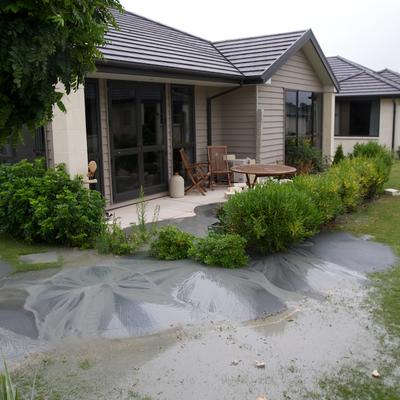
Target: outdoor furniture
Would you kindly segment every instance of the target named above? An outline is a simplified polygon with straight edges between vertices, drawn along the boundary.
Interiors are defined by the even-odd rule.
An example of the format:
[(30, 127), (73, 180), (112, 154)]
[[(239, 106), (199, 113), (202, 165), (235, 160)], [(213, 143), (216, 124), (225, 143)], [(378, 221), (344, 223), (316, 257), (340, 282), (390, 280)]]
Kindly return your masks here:
[(203, 196), (207, 191), (203, 185), (208, 181), (210, 177), (210, 173), (208, 169), (208, 163), (191, 163), (183, 148), (179, 150), (179, 151), (184, 169), (187, 177), (191, 181), (191, 185), (185, 189), (185, 193), (189, 191), (195, 187)]
[[(245, 174), (248, 187), (253, 188), (259, 177), (274, 177), (281, 178), (294, 175), (296, 171), (296, 168), (285, 165), (269, 164), (251, 164), (247, 165), (240, 165), (232, 167), (231, 170), (232, 172)], [(254, 176), (253, 180), (251, 180), (250, 175)]]
[(213, 189), (214, 181), (215, 176), (227, 176), (228, 181), (228, 185), (231, 186), (231, 183), (233, 174), (230, 169), (228, 163), (227, 146), (208, 146), (208, 156), (210, 175), (210, 188)]

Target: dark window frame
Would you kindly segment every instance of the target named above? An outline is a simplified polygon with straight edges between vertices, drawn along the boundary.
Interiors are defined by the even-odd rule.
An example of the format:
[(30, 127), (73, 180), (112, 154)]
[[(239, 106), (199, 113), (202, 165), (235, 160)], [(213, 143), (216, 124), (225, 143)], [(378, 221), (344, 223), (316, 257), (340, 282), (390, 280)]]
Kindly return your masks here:
[[(100, 107), (99, 86), (99, 80), (94, 78), (87, 78), (85, 81), (85, 85), (89, 84), (90, 85), (94, 85), (95, 89), (95, 98), (96, 118), (98, 130), (97, 134), (98, 136), (99, 149), (98, 156), (98, 162), (97, 171), (96, 175), (100, 176), (100, 184), (98, 187), (100, 193), (105, 194), (104, 177), (103, 152), (102, 130), (101, 121)], [(87, 146), (88, 161), (91, 161), (89, 154), (89, 147)], [(87, 134), (87, 125), (86, 127), (86, 136)], [(85, 111), (86, 113), (86, 103), (85, 104)], [(87, 117), (85, 113), (85, 119), (85, 121)], [(86, 96), (84, 100), (86, 101)]]
[[(189, 148), (193, 155), (193, 162), (197, 162), (198, 158), (196, 141), (197, 137), (196, 127), (195, 104), (195, 85), (175, 84), (170, 84), (170, 101), (171, 123), (171, 135), (172, 157), (172, 167), (173, 173), (178, 172), (182, 173), (182, 171), (179, 171), (174, 164), (174, 150), (178, 150), (184, 148), (186, 152), (188, 148)], [(175, 145), (173, 141), (173, 88), (184, 88), (189, 90), (190, 94), (190, 107), (191, 115), (190, 120), (192, 135), (190, 143), (180, 143)]]
[[(150, 152), (152, 146), (156, 152), (156, 147), (161, 147), (163, 160), (162, 183), (151, 188), (144, 188), (146, 195), (156, 194), (167, 190), (168, 184), (168, 155), (167, 118), (166, 95), (165, 84), (159, 83), (111, 79), (107, 79), (107, 97), (108, 123), (110, 146), (111, 172), (111, 180), (112, 201), (115, 203), (137, 199), (143, 182), (139, 182), (139, 189), (133, 189), (132, 191), (119, 193), (117, 191), (115, 169), (115, 155), (125, 155), (138, 154), (138, 169), (139, 179), (142, 180), (141, 172), (144, 168), (143, 161), (145, 153)], [(135, 102), (136, 108), (140, 103), (143, 88), (153, 86), (159, 86), (161, 90), (161, 104), (163, 116), (162, 120), (163, 128), (163, 144), (150, 146), (139, 142), (142, 137), (142, 132), (138, 130), (138, 139), (137, 146), (125, 149), (116, 149), (114, 145), (114, 139), (112, 135), (111, 122), (112, 105), (110, 99), (110, 87), (114, 82), (125, 83), (134, 86), (137, 92), (135, 96)], [(141, 117), (136, 120), (137, 127), (140, 127)]]
[[(311, 93), (312, 98), (311, 99), (311, 145), (314, 146), (315, 142), (316, 135), (319, 135), (321, 137), (319, 149), (322, 150), (322, 130), (323, 108), (323, 100), (322, 93), (318, 92), (314, 92), (309, 90), (284, 89), (284, 128), (285, 144), (288, 139), (295, 139), (296, 147), (299, 142), (299, 128), (299, 93)], [(296, 135), (295, 137), (287, 135), (287, 104), (286, 100), (288, 92), (292, 93), (296, 93)], [(321, 105), (321, 113), (320, 118), (321, 132), (315, 132), (315, 104), (317, 95), (320, 95)]]
[(11, 136), (6, 144), (0, 148), (0, 163), (8, 163), (13, 164), (25, 159), (29, 161), (40, 158), (44, 158), (47, 166), (48, 160), (48, 153), (45, 128), (43, 127), (36, 128), (33, 134), (25, 127), (22, 135), (26, 138), (29, 134), (32, 141), (32, 145), (29, 149), (31, 150), (31, 154), (27, 156), (27, 154), (20, 155), (17, 153), (26, 147), (26, 142), (24, 141), (13, 146)]
[[(335, 128), (334, 137), (341, 138), (379, 138), (380, 134), (379, 128), (381, 119), (381, 97), (371, 96), (358, 96), (348, 97), (345, 96), (341, 97), (337, 97), (335, 101)], [(341, 135), (340, 133), (336, 134), (336, 125), (340, 130), (340, 113), (337, 119), (337, 109), (336, 105), (339, 103), (351, 103), (353, 102), (376, 102), (377, 106), (377, 132), (372, 134), (371, 133), (371, 126), (369, 127), (369, 131), (367, 135), (361, 135), (353, 134), (349, 133), (348, 135)]]

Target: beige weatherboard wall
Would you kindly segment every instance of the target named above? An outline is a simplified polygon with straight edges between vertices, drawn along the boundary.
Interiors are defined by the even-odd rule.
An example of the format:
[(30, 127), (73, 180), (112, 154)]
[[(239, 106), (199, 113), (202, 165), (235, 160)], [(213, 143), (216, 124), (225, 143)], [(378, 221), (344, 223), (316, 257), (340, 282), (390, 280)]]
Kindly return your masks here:
[(268, 82), (262, 85), (257, 85), (257, 111), (258, 115), (257, 134), (257, 153), (256, 157), (259, 162), (268, 163), (283, 162), (285, 158), (285, 90), (297, 90), (323, 93), (323, 112), (322, 131), (323, 151), (324, 155), (332, 156), (333, 150), (334, 111), (335, 91), (333, 86), (325, 86), (323, 81), (317, 72), (320, 67), (317, 63), (312, 64), (310, 60), (310, 54), (312, 54), (312, 49), (308, 48), (300, 50), (287, 61), (272, 77)]
[[(393, 132), (393, 100), (389, 98), (380, 99), (379, 133), (377, 137), (368, 136), (364, 137), (346, 136), (334, 136), (334, 146), (335, 151), (339, 145), (342, 145), (344, 153), (348, 154), (352, 152), (355, 144), (360, 143), (376, 142), (387, 147), (387, 148), (392, 149)], [(395, 133), (394, 150), (398, 149), (400, 145), (400, 99), (396, 99), (395, 128)]]

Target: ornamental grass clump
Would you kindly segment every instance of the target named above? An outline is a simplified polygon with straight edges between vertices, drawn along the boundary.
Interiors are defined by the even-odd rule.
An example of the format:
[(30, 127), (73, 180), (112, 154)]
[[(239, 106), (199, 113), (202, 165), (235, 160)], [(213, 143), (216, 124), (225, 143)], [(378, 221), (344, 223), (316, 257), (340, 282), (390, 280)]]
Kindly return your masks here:
[(158, 231), (155, 239), (151, 244), (151, 254), (156, 258), (164, 260), (176, 260), (188, 258), (189, 251), (193, 245), (194, 236), (189, 233), (185, 232), (174, 226), (169, 225), (163, 227)]
[(129, 255), (135, 253), (138, 248), (142, 244), (142, 240), (136, 230), (132, 229), (130, 233), (124, 231), (121, 226), (117, 221), (118, 220), (114, 218), (110, 224), (105, 225), (103, 230), (97, 238), (96, 243), (96, 248), (100, 254)]
[(242, 236), (235, 234), (222, 234), (210, 233), (205, 238), (197, 238), (189, 251), (189, 255), (194, 259), (206, 265), (213, 266), (218, 266), (232, 269), (242, 267), (248, 263), (249, 259), (246, 253), (246, 241)]

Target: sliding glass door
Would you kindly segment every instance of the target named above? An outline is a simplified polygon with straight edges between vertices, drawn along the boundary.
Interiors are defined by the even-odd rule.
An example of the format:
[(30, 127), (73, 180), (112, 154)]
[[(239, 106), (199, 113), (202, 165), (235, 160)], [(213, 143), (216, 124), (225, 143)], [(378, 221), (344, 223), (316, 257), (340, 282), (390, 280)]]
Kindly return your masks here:
[(142, 185), (146, 195), (164, 191), (167, 186), (166, 171), (164, 105), (164, 93), (163, 86), (158, 84), (146, 84), (134, 82), (118, 81), (108, 81), (109, 112), (113, 187), (113, 197), (115, 202), (137, 198)]

